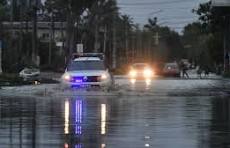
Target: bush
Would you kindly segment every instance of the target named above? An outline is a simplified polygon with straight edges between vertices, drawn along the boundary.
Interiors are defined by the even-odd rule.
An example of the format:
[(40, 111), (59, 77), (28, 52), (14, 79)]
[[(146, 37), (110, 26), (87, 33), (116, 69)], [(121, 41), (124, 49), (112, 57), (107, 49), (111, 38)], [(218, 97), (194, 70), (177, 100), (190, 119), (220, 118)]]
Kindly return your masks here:
[(15, 74), (3, 74), (1, 75), (0, 76), (0, 86), (11, 85), (19, 85), (22, 84), (20, 85), (24, 84), (23, 80), (20, 76), (19, 78), (19, 75)]

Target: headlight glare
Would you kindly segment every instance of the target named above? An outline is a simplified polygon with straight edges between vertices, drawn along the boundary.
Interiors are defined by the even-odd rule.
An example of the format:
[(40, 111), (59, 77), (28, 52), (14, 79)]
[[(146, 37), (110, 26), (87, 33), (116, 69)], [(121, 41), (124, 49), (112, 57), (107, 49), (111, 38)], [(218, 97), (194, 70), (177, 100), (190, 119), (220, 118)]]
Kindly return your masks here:
[(129, 74), (132, 78), (135, 77), (136, 77), (137, 73), (135, 70), (131, 70)]
[(63, 79), (66, 81), (70, 81), (71, 77), (70, 75), (66, 73), (66, 74), (63, 75)]
[(105, 80), (109, 77), (105, 74), (102, 74), (101, 77), (102, 80)]
[(144, 72), (144, 76), (147, 77), (152, 77), (153, 75), (153, 71), (150, 69), (145, 69)]

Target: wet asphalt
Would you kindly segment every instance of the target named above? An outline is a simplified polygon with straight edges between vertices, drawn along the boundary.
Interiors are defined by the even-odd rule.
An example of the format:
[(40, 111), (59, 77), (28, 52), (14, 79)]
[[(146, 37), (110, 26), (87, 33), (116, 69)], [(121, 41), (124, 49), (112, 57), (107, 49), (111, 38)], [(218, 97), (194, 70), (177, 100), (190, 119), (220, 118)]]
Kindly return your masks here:
[(158, 148), (230, 148), (230, 104), (228, 92), (230, 87), (230, 81), (225, 79), (184, 79), (164, 78), (156, 79), (150, 82), (140, 81), (133, 84), (123, 77), (116, 80), (117, 84), (117, 88), (106, 94), (100, 93), (101, 90), (87, 91), (82, 95), (82, 90), (69, 90), (75, 91), (74, 95), (58, 95), (38, 97), (17, 95), (17, 91), (10, 91), (15, 95), (3, 96), (0, 95), (0, 148), (143, 148), (147, 147)]

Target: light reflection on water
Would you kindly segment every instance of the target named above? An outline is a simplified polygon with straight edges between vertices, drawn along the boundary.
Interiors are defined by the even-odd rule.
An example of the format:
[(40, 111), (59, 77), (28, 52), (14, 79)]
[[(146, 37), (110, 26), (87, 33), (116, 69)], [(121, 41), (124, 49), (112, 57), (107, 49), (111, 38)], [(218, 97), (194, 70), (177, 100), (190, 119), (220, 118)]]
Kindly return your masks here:
[(75, 134), (80, 135), (82, 134), (82, 124), (81, 126), (82, 122), (82, 116), (83, 110), (82, 105), (83, 101), (81, 100), (76, 100), (75, 111), (76, 111), (75, 114), (75, 123), (76, 125), (75, 130)]
[(0, 98), (0, 147), (3, 148), (57, 148), (61, 147), (68, 148), (103, 148), (107, 147), (116, 148), (125, 147), (129, 148), (150, 147), (164, 147), (177, 148), (181, 146), (192, 148), (205, 147), (230, 147), (230, 115), (229, 111), (230, 102), (228, 98), (209, 98), (211, 97), (201, 98), (197, 97), (193, 98), (171, 97), (161, 98), (141, 98), (132, 96), (132, 98), (127, 97), (119, 98), (115, 97), (111, 98), (94, 98), (96, 97), (87, 98), (49, 99), (35, 101), (31, 99), (19, 98)]
[(129, 79), (132, 90), (142, 90), (144, 87), (145, 90), (149, 90), (153, 84), (152, 85), (153, 79), (149, 79), (151, 78), (147, 79), (141, 80), (134, 79), (130, 79), (130, 81)]
[(68, 109), (70, 109), (69, 105), (69, 101), (67, 101), (69, 100), (65, 101), (65, 126), (64, 124), (65, 129), (64, 127), (64, 132), (65, 134), (69, 134), (69, 114), (70, 110)]
[(104, 135), (106, 134), (106, 104), (101, 104), (101, 134)]

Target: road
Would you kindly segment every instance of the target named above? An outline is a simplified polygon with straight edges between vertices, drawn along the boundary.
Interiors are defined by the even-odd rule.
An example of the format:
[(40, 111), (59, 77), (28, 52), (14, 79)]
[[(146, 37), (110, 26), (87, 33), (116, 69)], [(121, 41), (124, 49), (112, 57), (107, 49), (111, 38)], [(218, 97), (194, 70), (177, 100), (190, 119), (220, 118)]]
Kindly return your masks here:
[(116, 77), (116, 88), (108, 92), (99, 90), (62, 90), (58, 88), (59, 84), (3, 88), (0, 92), (0, 147), (3, 148), (141, 148), (148, 147), (171, 148), (224, 148), (230, 147), (230, 109), (229, 92), (230, 80), (214, 77), (204, 79), (198, 79), (194, 78), (188, 79), (160, 78), (156, 78), (147, 85), (145, 81), (139, 81), (133, 85), (124, 77)]

